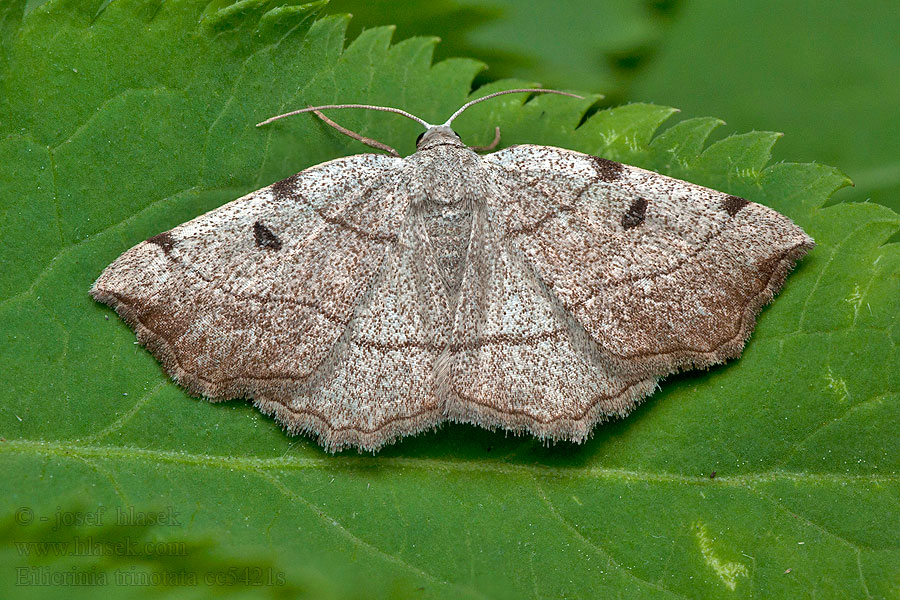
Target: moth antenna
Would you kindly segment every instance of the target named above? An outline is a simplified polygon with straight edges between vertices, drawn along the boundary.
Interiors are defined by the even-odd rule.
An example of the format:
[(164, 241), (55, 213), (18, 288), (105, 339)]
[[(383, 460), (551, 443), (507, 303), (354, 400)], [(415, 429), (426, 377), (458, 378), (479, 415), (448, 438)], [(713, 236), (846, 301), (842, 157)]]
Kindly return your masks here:
[(302, 113), (318, 111), (326, 109), (360, 108), (394, 113), (399, 114), (413, 120), (422, 125), (427, 129), (433, 126), (422, 119), (406, 111), (397, 108), (362, 104), (330, 104), (332, 105), (309, 106), (305, 108), (296, 110), (278, 115), (265, 120), (255, 126), (260, 127), (266, 125), (276, 120)]
[(533, 88), (520, 88), (495, 92), (469, 102), (465, 104), (454, 113), (450, 117), (443, 125), (448, 127), (454, 119), (471, 106), (484, 101), (498, 96), (515, 93), (549, 93), (567, 96), (579, 99), (584, 99), (584, 97), (576, 94), (551, 89)]

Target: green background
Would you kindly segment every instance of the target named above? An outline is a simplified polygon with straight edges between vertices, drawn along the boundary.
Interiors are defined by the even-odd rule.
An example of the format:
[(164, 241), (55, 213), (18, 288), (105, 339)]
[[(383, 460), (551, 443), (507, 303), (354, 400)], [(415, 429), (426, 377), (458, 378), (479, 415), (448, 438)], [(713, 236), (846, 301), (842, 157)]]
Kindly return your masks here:
[[(897, 598), (900, 594), (900, 325), (900, 255), (897, 244), (900, 168), (897, 16), (891, 3), (732, 1), (523, 3), (510, 1), (346, 2), (300, 6), (264, 1), (11, 0), (0, 5), (0, 459), (0, 597), (72, 597), (499, 598)], [(308, 166), (365, 149), (311, 119), (297, 118), (260, 131), (253, 123), (306, 103), (341, 101), (397, 105), (436, 122), (474, 94), (538, 82), (588, 94), (587, 99), (509, 96), (472, 108), (455, 125), (466, 142), (483, 145), (499, 124), (504, 142), (551, 144), (597, 154), (747, 197), (791, 216), (819, 244), (795, 271), (777, 301), (765, 310), (742, 358), (708, 371), (674, 375), (629, 418), (600, 426), (585, 445), (555, 444), (454, 424), (406, 439), (374, 455), (327, 454), (305, 436), (291, 438), (244, 401), (214, 404), (191, 398), (171, 382), (116, 315), (87, 296), (89, 285), (114, 258), (139, 241)], [(411, 153), (418, 127), (393, 115), (345, 112), (338, 122)], [(96, 587), (67, 585), (64, 577), (78, 575), (99, 581)], [(165, 514), (163, 523), (134, 518), (140, 515)]]
[(365, 26), (396, 24), (398, 37), (435, 34), (443, 39), (435, 56), (470, 56), (487, 62), (488, 68), (478, 81), (512, 76), (541, 82), (547, 87), (575, 87), (605, 94), (608, 106), (628, 102), (652, 102), (680, 108), (684, 117), (717, 116), (728, 123), (723, 132), (771, 130), (786, 134), (774, 152), (775, 160), (817, 162), (837, 166), (849, 175), (856, 187), (838, 195), (844, 201), (875, 201), (900, 210), (900, 35), (900, 12), (896, 3), (888, 0), (850, 0), (832, 3), (810, 0), (639, 0), (546, 2), (499, 0), (412, 2), (333, 0), (328, 12), (348, 11), (357, 16), (349, 29), (352, 35)]

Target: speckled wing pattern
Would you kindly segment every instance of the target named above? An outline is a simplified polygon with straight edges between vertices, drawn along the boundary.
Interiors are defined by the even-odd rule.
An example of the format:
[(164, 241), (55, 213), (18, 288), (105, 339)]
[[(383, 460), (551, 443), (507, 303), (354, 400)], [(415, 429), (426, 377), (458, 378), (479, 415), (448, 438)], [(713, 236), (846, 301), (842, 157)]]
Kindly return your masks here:
[[(498, 194), (489, 200), (500, 238), (522, 255), (567, 314), (589, 335), (607, 368), (623, 377), (659, 377), (684, 368), (704, 367), (738, 356), (753, 328), (758, 311), (777, 294), (794, 263), (814, 246), (813, 240), (790, 219), (769, 208), (735, 196), (590, 155), (552, 147), (525, 145), (506, 149), (483, 158)], [(614, 414), (629, 410), (631, 400), (611, 403)]]
[(709, 189), (578, 152), (542, 146), (517, 146), (480, 158), (448, 134), (429, 149), (403, 159), (367, 154), (327, 162), (257, 191), (135, 246), (110, 265), (93, 285), (92, 296), (116, 309), (174, 379), (193, 393), (215, 400), (249, 398), (293, 433), (310, 432), (330, 451), (350, 446), (372, 451), (397, 438), (451, 420), (532, 433), (544, 439), (584, 441), (598, 421), (627, 414), (665, 375), (680, 369), (707, 366), (739, 355), (759, 310), (780, 288), (790, 268), (812, 245), (812, 240), (790, 220), (769, 208)]
[(479, 179), (488, 191), (483, 208), (475, 211), (470, 248), (448, 352), (440, 357), (437, 382), (451, 419), (487, 426), (528, 431), (543, 438), (583, 441), (596, 423), (612, 416), (623, 416), (655, 388), (659, 378), (680, 369), (707, 366), (739, 355), (755, 323), (756, 314), (780, 288), (792, 265), (814, 245), (811, 239), (789, 219), (768, 208), (734, 196), (594, 156), (552, 147), (523, 145), (484, 156)]
[[(440, 359), (437, 380), (443, 397), (447, 397), (448, 415), (454, 420), (521, 431), (526, 430), (542, 438), (583, 441), (595, 424), (613, 414), (624, 415), (656, 386), (654, 375), (619, 372), (604, 359), (597, 345), (581, 324), (566, 309), (532, 264), (515, 245), (510, 223), (494, 203), (495, 197), (488, 200), (489, 205), (475, 213), (471, 246), (456, 311), (450, 346)], [(507, 199), (526, 189), (518, 186), (504, 191)]]
[[(135, 246), (108, 267), (91, 288), (92, 297), (113, 307), (136, 331), (139, 340), (158, 358), (168, 373), (191, 392), (212, 399), (252, 398), (262, 411), (275, 416), (293, 432), (314, 431), (324, 445), (335, 449), (350, 443), (364, 448), (381, 446), (385, 428), (398, 435), (440, 420), (432, 393), (425, 389), (427, 357), (408, 353), (378, 370), (370, 368), (392, 351), (378, 346), (378, 337), (415, 336), (428, 329), (416, 321), (419, 311), (404, 315), (405, 308), (419, 308), (418, 296), (428, 292), (427, 272), (418, 282), (406, 277), (422, 253), (407, 224), (408, 197), (393, 192), (403, 166), (403, 159), (367, 154), (330, 161), (250, 194)], [(413, 415), (404, 412), (405, 404), (389, 399), (405, 393)]]

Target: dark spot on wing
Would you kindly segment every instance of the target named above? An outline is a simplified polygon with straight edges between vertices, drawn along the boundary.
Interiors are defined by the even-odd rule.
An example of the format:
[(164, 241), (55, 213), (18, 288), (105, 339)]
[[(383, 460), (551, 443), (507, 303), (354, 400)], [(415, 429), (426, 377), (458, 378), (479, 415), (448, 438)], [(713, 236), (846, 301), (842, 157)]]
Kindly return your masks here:
[(610, 182), (620, 179), (624, 168), (622, 164), (620, 163), (603, 158), (594, 156), (593, 158), (598, 176), (601, 181)]
[(748, 201), (743, 198), (731, 195), (725, 198), (723, 205), (724, 210), (732, 217), (749, 203)]
[(284, 200), (294, 195), (296, 187), (295, 184), (300, 174), (296, 174), (279, 181), (271, 185), (272, 192), (276, 200)]
[(169, 254), (174, 246), (174, 240), (169, 232), (164, 232), (147, 239), (146, 242), (158, 245), (167, 256)]
[(623, 215), (621, 220), (623, 228), (626, 230), (630, 229), (639, 225), (644, 221), (648, 202), (645, 198), (637, 198)]
[(259, 248), (266, 248), (277, 251), (281, 249), (282, 244), (278, 237), (268, 228), (260, 222), (258, 221), (254, 223), (253, 228), (256, 244)]

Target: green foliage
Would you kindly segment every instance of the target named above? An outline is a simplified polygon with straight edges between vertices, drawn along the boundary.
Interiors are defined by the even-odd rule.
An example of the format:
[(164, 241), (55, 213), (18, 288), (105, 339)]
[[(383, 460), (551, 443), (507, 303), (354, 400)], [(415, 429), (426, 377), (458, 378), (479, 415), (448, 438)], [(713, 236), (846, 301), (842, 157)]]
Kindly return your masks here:
[(477, 83), (512, 77), (534, 78), (548, 87), (564, 87), (577, 82), (580, 87), (600, 91), (609, 99), (619, 99), (630, 77), (654, 51), (667, 25), (668, 3), (642, 0), (620, 0), (613, 2), (598, 2), (590, 0), (570, 0), (564, 3), (540, 1), (504, 0), (409, 0), (402, 2), (391, 0), (331, 0), (327, 10), (333, 14), (348, 12), (354, 15), (348, 34), (354, 36), (365, 27), (396, 24), (398, 37), (417, 35), (441, 35), (442, 44), (436, 49), (436, 57), (469, 56), (485, 61), (489, 68), (478, 76)]
[(900, 99), (900, 13), (891, 2), (836, 2), (757, 0), (634, 0), (547, 2), (540, 0), (409, 0), (405, 2), (354, 0), (334, 0), (328, 10), (353, 12), (355, 30), (374, 25), (397, 24), (400, 37), (422, 33), (440, 36), (439, 56), (472, 56), (486, 61), (491, 67), (478, 75), (478, 82), (511, 76), (533, 78), (548, 86), (578, 86), (605, 94), (607, 106), (629, 101), (654, 101), (678, 107), (691, 117), (713, 113), (727, 121), (731, 132), (763, 127), (785, 132), (785, 139), (776, 149), (776, 159), (813, 161), (836, 165), (851, 176), (856, 188), (842, 192), (839, 199), (855, 201), (871, 200), (900, 211), (900, 121), (896, 117)]
[(897, 117), (900, 104), (900, 13), (896, 4), (888, 2), (838, 2), (759, 0), (686, 0), (677, 18), (671, 22), (658, 52), (636, 76), (628, 96), (675, 104), (689, 115), (717, 114), (735, 130), (757, 127), (772, 127), (786, 134), (776, 156), (788, 160), (815, 160), (837, 165), (851, 176), (857, 188), (840, 195), (845, 199), (862, 201), (870, 199), (900, 211), (900, 121)]
[[(592, 99), (504, 97), (475, 107), (458, 120), (458, 132), (471, 144), (485, 143), (499, 124), (505, 145), (528, 142), (564, 146), (635, 164), (747, 197), (788, 214), (820, 244), (790, 277), (784, 293), (764, 312), (743, 357), (717, 369), (674, 376), (630, 418), (599, 427), (587, 444), (544, 446), (537, 441), (455, 424), (403, 441), (374, 456), (328, 455), (305, 437), (291, 438), (245, 402), (216, 404), (190, 398), (167, 378), (122, 322), (87, 296), (89, 285), (110, 261), (137, 242), (309, 165), (365, 149), (313, 119), (300, 117), (258, 130), (254, 123), (288, 108), (333, 101), (394, 104), (435, 122), (464, 102), (481, 64), (460, 58), (431, 65), (434, 39), (414, 38), (390, 45), (390, 28), (369, 29), (344, 49), (345, 17), (316, 18), (321, 5), (278, 7), (262, 0), (240, 2), (51, 0), (42, 4), (16, 1), (0, 7), (0, 253), (0, 359), (5, 381), (0, 396), (0, 460), (4, 475), (0, 530), (0, 595), (24, 597), (160, 594), (309, 597), (513, 598), (530, 597), (896, 597), (900, 575), (900, 521), (897, 517), (900, 460), (899, 251), (886, 241), (900, 226), (899, 215), (875, 204), (824, 204), (847, 181), (836, 169), (816, 164), (768, 164), (776, 134), (753, 132), (703, 146), (718, 120), (688, 119), (654, 135), (673, 109), (638, 103), (596, 113), (578, 127)], [(285, 585), (155, 586), (16, 586), (16, 568), (207, 572), (249, 567), (285, 575)], [(70, 541), (78, 536), (113, 541), (126, 537), (187, 544), (179, 560), (140, 556), (24, 557), (12, 541)], [(99, 507), (179, 511), (179, 525), (123, 529), (72, 526), (53, 532), (20, 522), (20, 506), (50, 518), (58, 511), (94, 511)], [(338, 121), (409, 153), (417, 125), (392, 115), (347, 111)], [(478, 92), (521, 84), (503, 80)]]

